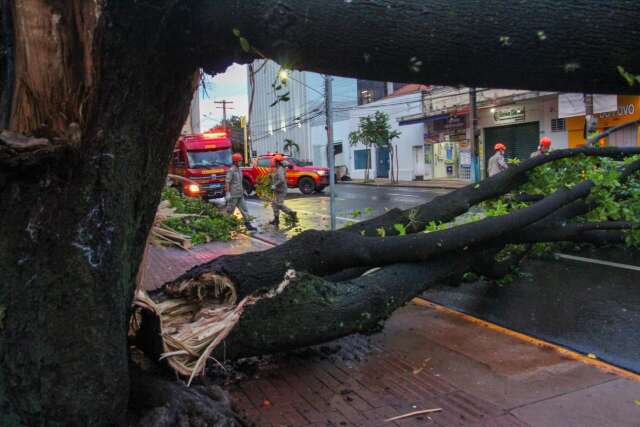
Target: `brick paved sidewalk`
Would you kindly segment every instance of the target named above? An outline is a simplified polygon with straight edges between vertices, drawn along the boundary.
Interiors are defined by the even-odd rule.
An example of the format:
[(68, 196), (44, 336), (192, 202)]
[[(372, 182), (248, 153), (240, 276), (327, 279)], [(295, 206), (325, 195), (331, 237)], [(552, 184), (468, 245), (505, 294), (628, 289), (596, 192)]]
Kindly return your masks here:
[[(265, 426), (521, 426), (640, 426), (640, 407), (633, 401), (640, 398), (640, 383), (619, 377), (545, 349), (430, 308), (411, 304), (395, 313), (385, 326), (384, 332), (367, 338), (361, 336), (347, 337), (324, 347), (341, 349), (336, 353), (327, 355), (321, 349), (310, 356), (305, 354), (276, 357), (252, 378), (228, 386), (238, 410), (250, 425)], [(431, 408), (442, 408), (441, 412), (385, 423), (384, 419), (409, 412)]]
[[(565, 427), (640, 426), (640, 382), (624, 379), (558, 353), (481, 326), (456, 316), (427, 307), (411, 304), (399, 310), (386, 322), (383, 332), (370, 337), (354, 336), (335, 341), (316, 350), (268, 358), (252, 377), (227, 385), (238, 411), (250, 425), (265, 426), (403, 426), (424, 425), (447, 426), (552, 426)], [(242, 236), (235, 241), (202, 245), (191, 252), (150, 247), (143, 282), (145, 288), (150, 289), (174, 278), (191, 267), (224, 254), (267, 249), (271, 245)], [(441, 412), (389, 422), (384, 419), (413, 411), (441, 407)]]

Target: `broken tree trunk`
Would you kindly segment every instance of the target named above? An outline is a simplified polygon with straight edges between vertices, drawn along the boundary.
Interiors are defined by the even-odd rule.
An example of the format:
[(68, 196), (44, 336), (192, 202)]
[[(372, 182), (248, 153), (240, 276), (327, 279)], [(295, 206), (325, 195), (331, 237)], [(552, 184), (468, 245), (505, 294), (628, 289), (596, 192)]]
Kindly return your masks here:
[[(194, 268), (155, 292), (137, 294), (136, 303), (143, 308), (141, 336), (143, 347), (157, 358), (167, 359), (169, 366), (183, 375), (192, 376), (202, 373), (209, 358), (232, 358), (283, 351), (323, 342), (356, 332), (375, 331), (393, 311), (430, 286), (452, 278), (459, 280), (464, 272), (475, 270), (492, 276), (504, 274), (524, 256), (515, 256), (498, 269), (489, 262), (477, 263), (483, 256), (488, 261), (507, 244), (570, 240), (592, 240), (595, 232), (627, 230), (638, 225), (629, 222), (585, 223), (568, 226), (560, 221), (538, 226), (545, 219), (587, 197), (595, 184), (588, 180), (569, 188), (561, 188), (532, 205), (503, 216), (492, 217), (431, 233), (415, 233), (403, 236), (371, 237), (346, 232), (307, 231), (278, 247), (262, 252), (222, 257)], [(385, 267), (362, 277), (350, 277), (345, 281), (336, 282), (329, 280), (347, 269)], [(464, 195), (469, 195), (475, 204), (483, 200), (474, 195), (479, 186), (472, 185), (448, 196), (459, 204)], [(545, 162), (533, 161), (519, 169), (514, 168), (511, 176), (521, 174)], [(639, 153), (640, 149), (623, 152), (614, 149), (604, 152), (607, 156)], [(624, 173), (635, 171), (640, 160), (626, 166)], [(431, 215), (429, 207), (435, 200), (417, 209)], [(497, 191), (487, 191), (485, 198), (493, 198)], [(443, 218), (449, 218), (451, 210), (444, 210)], [(567, 151), (558, 154), (558, 158), (572, 154)], [(575, 150), (574, 154), (584, 154), (584, 150)], [(394, 221), (403, 215), (393, 215)]]

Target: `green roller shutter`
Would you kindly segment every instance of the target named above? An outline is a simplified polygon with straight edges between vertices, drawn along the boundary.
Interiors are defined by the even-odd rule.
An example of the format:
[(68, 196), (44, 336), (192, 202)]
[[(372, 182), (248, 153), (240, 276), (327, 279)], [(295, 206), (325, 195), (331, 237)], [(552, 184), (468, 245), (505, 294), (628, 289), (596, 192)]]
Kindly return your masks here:
[(532, 152), (534, 152), (538, 147), (540, 135), (539, 130), (539, 122), (533, 122), (521, 124), (487, 128), (484, 129), (485, 165), (485, 170), (489, 159), (494, 153), (494, 145), (498, 142), (504, 143), (507, 147), (505, 154), (506, 159), (518, 158), (522, 160), (529, 158)]

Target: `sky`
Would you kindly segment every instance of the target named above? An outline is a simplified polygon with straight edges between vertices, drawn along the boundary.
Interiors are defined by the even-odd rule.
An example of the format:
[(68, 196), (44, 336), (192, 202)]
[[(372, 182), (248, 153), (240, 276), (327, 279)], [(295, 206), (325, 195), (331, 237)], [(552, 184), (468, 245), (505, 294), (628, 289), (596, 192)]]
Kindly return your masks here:
[(227, 112), (227, 116), (238, 115), (238, 116), (247, 115), (248, 107), (247, 84), (247, 72), (246, 65), (233, 64), (224, 72), (213, 77), (206, 75), (205, 82), (206, 91), (200, 86), (200, 110), (201, 132), (219, 123), (222, 119), (222, 113), (221, 104), (216, 104), (213, 102), (225, 99), (233, 102)]

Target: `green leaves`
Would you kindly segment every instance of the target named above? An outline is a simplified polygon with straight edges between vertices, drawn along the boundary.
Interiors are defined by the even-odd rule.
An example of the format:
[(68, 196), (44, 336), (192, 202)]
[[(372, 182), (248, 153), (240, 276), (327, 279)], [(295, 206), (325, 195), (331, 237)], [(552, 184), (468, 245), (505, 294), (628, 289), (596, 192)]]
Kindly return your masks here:
[(238, 232), (240, 228), (240, 222), (236, 217), (225, 214), (219, 211), (211, 204), (199, 198), (190, 198), (180, 195), (176, 189), (172, 188), (163, 190), (162, 199), (169, 201), (171, 207), (175, 209), (176, 213), (183, 214), (192, 214), (197, 216), (178, 218), (170, 218), (163, 221), (163, 224), (174, 230), (190, 237), (194, 245), (205, 243), (215, 240), (219, 240), (223, 241), (230, 240), (234, 233)]
[(617, 68), (618, 73), (624, 78), (629, 85), (629, 86), (633, 86), (637, 83), (639, 83), (640, 85), (640, 75), (635, 75), (625, 70), (622, 66), (618, 65)]
[(376, 110), (373, 116), (369, 116), (360, 118), (359, 130), (349, 133), (349, 144), (354, 145), (361, 144), (367, 147), (373, 146), (384, 147), (388, 146), (392, 140), (398, 138), (402, 133), (391, 129), (388, 114)]
[(251, 46), (249, 42), (245, 37), (241, 36), (241, 31), (237, 28), (233, 28), (232, 32), (237, 39), (238, 37), (238, 40), (240, 44), (241, 49), (245, 52), (250, 52), (251, 48)]
[(398, 224), (398, 223), (393, 225), (394, 229), (397, 231), (400, 236), (405, 236), (407, 233), (406, 226), (403, 224)]

